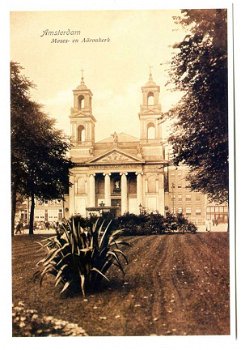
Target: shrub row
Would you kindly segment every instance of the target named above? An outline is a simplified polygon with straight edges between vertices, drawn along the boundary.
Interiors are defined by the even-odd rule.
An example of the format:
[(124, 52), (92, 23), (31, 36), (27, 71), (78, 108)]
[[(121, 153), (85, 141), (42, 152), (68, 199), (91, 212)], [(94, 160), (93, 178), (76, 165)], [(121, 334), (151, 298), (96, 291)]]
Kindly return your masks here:
[[(131, 213), (127, 213), (117, 218), (113, 218), (111, 214), (109, 213), (104, 214), (105, 219), (109, 220), (111, 219), (113, 220), (112, 227), (117, 230), (122, 229), (126, 235), (150, 235), (169, 234), (177, 232), (180, 233), (194, 233), (197, 231), (197, 227), (191, 222), (181, 214), (174, 215), (174, 214), (167, 212), (165, 216), (158, 214), (150, 213), (152, 214), (144, 214), (136, 215)], [(87, 219), (81, 218), (83, 217), (76, 216), (75, 219), (81, 222), (82, 227), (86, 227), (91, 226), (96, 219), (97, 218), (93, 216)]]

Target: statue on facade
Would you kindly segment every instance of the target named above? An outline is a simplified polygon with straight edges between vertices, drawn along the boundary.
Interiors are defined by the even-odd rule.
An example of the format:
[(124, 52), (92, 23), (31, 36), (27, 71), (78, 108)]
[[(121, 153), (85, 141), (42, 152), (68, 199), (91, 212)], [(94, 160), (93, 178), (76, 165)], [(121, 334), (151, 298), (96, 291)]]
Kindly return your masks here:
[(119, 191), (120, 189), (120, 184), (119, 180), (116, 180), (114, 184), (115, 184), (115, 190)]
[(137, 155), (141, 156), (142, 154), (142, 149), (140, 145), (141, 144), (138, 144), (137, 149)]
[(118, 142), (118, 136), (116, 132), (115, 132), (112, 134), (111, 135), (113, 138), (114, 145), (115, 144), (119, 143)]

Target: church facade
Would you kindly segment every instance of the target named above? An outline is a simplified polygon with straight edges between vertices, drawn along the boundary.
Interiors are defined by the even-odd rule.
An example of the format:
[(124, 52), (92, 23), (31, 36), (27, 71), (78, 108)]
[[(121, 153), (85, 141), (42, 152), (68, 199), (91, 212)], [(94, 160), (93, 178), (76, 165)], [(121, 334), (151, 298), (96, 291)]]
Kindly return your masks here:
[(139, 114), (140, 132), (140, 139), (123, 133), (114, 133), (106, 139), (95, 142), (95, 126), (96, 120), (92, 112), (92, 92), (85, 84), (83, 77), (79, 86), (73, 90), (74, 101), (70, 116), (71, 132), (71, 159), (75, 164), (70, 175), (70, 181), (72, 185), (69, 192), (69, 215), (79, 214), (85, 217), (94, 214), (98, 215), (104, 211), (112, 211), (117, 215), (121, 215), (127, 212), (138, 214), (144, 210), (150, 212), (158, 212), (163, 215), (165, 211), (165, 173), (168, 162), (165, 152), (165, 142), (163, 138), (162, 125), (160, 121), (162, 115), (161, 106), (159, 100), (160, 88), (153, 80), (151, 72), (148, 81), (142, 88), (142, 101)]

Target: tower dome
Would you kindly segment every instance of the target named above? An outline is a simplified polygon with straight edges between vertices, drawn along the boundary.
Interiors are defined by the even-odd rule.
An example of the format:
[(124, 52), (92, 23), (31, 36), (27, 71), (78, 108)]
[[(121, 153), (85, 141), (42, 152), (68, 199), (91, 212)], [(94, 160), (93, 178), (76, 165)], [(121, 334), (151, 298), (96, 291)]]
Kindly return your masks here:
[(80, 86), (79, 84), (76, 89), (77, 90), (88, 90), (88, 89), (84, 81), (84, 77), (82, 75), (81, 80)]
[(145, 87), (154, 87), (158, 85), (153, 81), (152, 73), (150, 71), (149, 75), (149, 79), (145, 85)]

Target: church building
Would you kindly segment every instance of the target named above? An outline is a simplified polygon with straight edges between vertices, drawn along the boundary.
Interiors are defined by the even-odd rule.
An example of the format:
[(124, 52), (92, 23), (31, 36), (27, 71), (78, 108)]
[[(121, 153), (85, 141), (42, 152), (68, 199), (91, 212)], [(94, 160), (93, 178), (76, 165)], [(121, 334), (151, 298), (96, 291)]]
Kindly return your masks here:
[(127, 212), (138, 214), (144, 210), (148, 212), (157, 212), (164, 215), (165, 210), (164, 177), (168, 161), (165, 156), (165, 142), (163, 138), (162, 125), (160, 121), (162, 114), (159, 98), (160, 88), (153, 80), (152, 74), (150, 72), (148, 81), (142, 88), (142, 102), (139, 113), (140, 139), (124, 133), (116, 133), (113, 129), (113, 134), (109, 137), (100, 141), (95, 142), (95, 129), (96, 119), (92, 113), (92, 92), (85, 84), (83, 76), (79, 86), (73, 90), (73, 106), (70, 117), (71, 129), (71, 159), (75, 164), (70, 175), (70, 181), (72, 185), (69, 192), (69, 215), (79, 214), (85, 217), (94, 214), (98, 215), (105, 211), (111, 211), (116, 215), (121, 215)]

